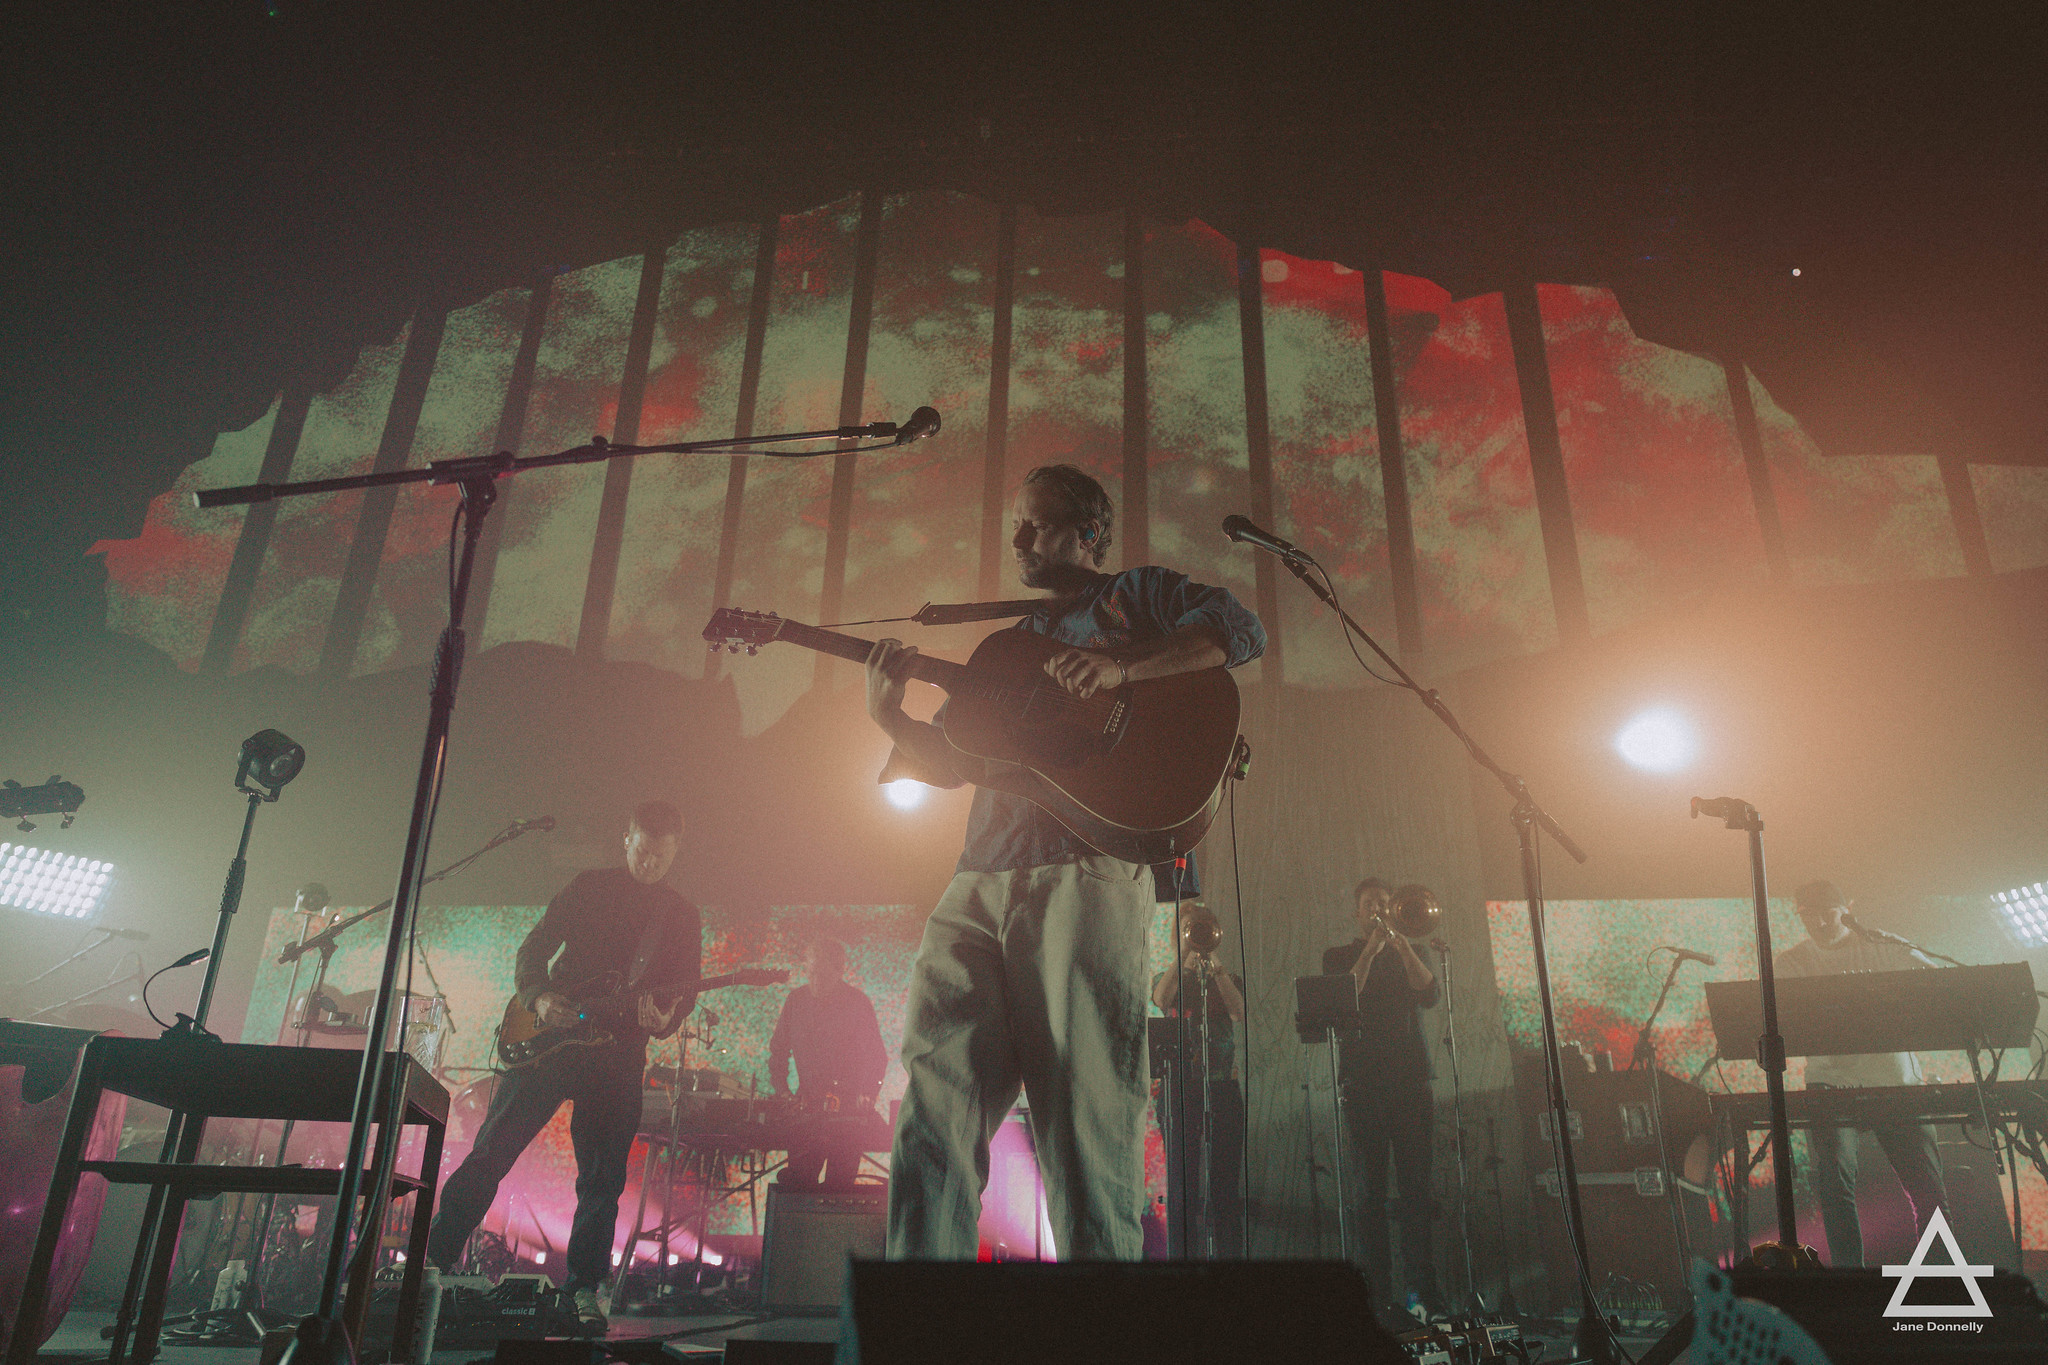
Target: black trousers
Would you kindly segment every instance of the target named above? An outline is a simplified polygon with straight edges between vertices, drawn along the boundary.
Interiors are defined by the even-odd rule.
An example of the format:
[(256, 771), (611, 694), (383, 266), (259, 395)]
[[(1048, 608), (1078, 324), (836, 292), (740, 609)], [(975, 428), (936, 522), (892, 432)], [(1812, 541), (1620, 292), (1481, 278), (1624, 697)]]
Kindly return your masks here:
[(565, 1290), (595, 1289), (608, 1278), (620, 1199), (625, 1187), (630, 1150), (640, 1122), (644, 1044), (628, 1048), (566, 1048), (548, 1061), (503, 1075), (470, 1153), (443, 1186), (428, 1240), (428, 1261), (443, 1268), (453, 1265), (490, 1208), (503, 1178), (564, 1102), (572, 1104), (570, 1129), (577, 1170), (577, 1205), (567, 1245)]
[[(1854, 1128), (1814, 1128), (1810, 1135), (1813, 1162), (1812, 1179), (1828, 1242), (1829, 1264), (1837, 1268), (1863, 1265), (1863, 1247), (1856, 1192), (1857, 1186), (1859, 1133)], [(1945, 1184), (1931, 1127), (1910, 1124), (1886, 1126), (1870, 1130), (1890, 1162), (1911, 1205), (1917, 1233), (1924, 1232), (1936, 1208), (1947, 1203)]]
[[(1374, 1290), (1397, 1302), (1413, 1291), (1432, 1304), (1439, 1298), (1434, 1261), (1432, 1176), (1434, 1139), (1434, 1107), (1427, 1082), (1370, 1084), (1347, 1080), (1342, 1087), (1344, 1127), (1348, 1136), (1347, 1173), (1360, 1191), (1358, 1228), (1367, 1271)], [(1396, 1283), (1392, 1272), (1391, 1235), (1398, 1230), (1405, 1283)], [(1389, 1167), (1396, 1187), (1390, 1199)]]
[[(1242, 1179), (1246, 1109), (1240, 1084), (1234, 1077), (1216, 1077), (1209, 1082), (1212, 1115), (1209, 1213), (1217, 1259), (1243, 1258)], [(1187, 1201), (1199, 1202), (1203, 1099), (1199, 1077), (1182, 1088), (1178, 1105), (1168, 1104), (1162, 1112), (1167, 1178), (1167, 1255), (1171, 1258), (1205, 1258), (1207, 1248), (1199, 1221), (1184, 1235)]]

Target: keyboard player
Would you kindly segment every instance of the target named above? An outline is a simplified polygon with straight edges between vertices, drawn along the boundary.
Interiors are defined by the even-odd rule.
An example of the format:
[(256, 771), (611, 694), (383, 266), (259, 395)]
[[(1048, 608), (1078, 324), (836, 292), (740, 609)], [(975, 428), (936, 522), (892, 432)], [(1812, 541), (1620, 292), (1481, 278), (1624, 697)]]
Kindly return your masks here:
[[(1850, 972), (1891, 972), (1937, 965), (1907, 945), (1860, 932), (1847, 919), (1848, 904), (1832, 882), (1815, 880), (1797, 888), (1794, 905), (1809, 937), (1776, 956), (1775, 967), (1780, 976), (1811, 976)], [(1858, 1133), (1854, 1128), (1815, 1127), (1811, 1130), (1812, 1180), (1820, 1207), (1832, 1266), (1853, 1267), (1863, 1264), (1862, 1235), (1857, 1206)], [(1898, 1123), (1871, 1129), (1911, 1203), (1917, 1234), (1924, 1232), (1936, 1208), (1948, 1201), (1931, 1127)], [(1923, 1077), (1912, 1053), (1868, 1053), (1806, 1058), (1807, 1089), (1885, 1087), (1921, 1084)]]

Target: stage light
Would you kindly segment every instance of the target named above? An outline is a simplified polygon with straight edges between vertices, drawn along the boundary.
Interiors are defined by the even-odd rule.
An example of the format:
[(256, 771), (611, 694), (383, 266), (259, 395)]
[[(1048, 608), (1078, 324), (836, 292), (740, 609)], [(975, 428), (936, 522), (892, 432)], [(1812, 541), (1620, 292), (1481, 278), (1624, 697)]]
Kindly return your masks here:
[(1682, 713), (1671, 707), (1654, 707), (1639, 714), (1625, 724), (1615, 737), (1615, 748), (1630, 765), (1652, 772), (1674, 773), (1689, 767), (1697, 757), (1699, 742), (1691, 723)]
[(2029, 886), (2023, 886), (2007, 891), (1995, 893), (1994, 897), (2008, 930), (2019, 943), (2026, 947), (2033, 948), (2048, 946), (2048, 883), (2038, 882)]
[(240, 748), (236, 788), (258, 795), (247, 783), (252, 780), (267, 791), (262, 795), (265, 801), (275, 801), (282, 787), (298, 776), (306, 761), (305, 749), (278, 730), (266, 729), (246, 738)]
[(109, 889), (113, 869), (110, 863), (9, 843), (0, 843), (0, 905), (38, 913), (80, 919), (91, 917), (101, 906)]
[(886, 783), (884, 789), (887, 800), (899, 810), (912, 810), (924, 803), (928, 789), (926, 784), (910, 778), (902, 778)]

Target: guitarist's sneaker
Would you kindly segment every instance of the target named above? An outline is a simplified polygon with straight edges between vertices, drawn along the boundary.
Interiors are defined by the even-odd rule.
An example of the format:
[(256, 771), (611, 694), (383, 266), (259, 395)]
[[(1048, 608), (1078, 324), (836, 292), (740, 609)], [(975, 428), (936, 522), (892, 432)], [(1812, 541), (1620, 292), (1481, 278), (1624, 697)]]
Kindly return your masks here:
[(601, 1338), (607, 1334), (609, 1325), (595, 1289), (579, 1289), (573, 1293), (573, 1304), (580, 1330), (591, 1336)]

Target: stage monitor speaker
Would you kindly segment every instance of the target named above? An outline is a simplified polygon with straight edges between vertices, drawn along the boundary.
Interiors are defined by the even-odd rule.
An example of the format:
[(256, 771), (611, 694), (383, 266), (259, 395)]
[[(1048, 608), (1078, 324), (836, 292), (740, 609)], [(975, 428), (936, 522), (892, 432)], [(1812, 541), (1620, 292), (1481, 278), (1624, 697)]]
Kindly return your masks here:
[(844, 1295), (849, 1257), (880, 1259), (886, 1251), (887, 1185), (875, 1184), (836, 1190), (786, 1188), (779, 1185), (769, 1185), (762, 1251), (762, 1309), (787, 1314), (837, 1313)]
[(1356, 1269), (1336, 1262), (979, 1263), (855, 1261), (852, 1271), (852, 1314), (859, 1365), (1040, 1365), (1071, 1361), (1171, 1361), (1175, 1365), (1237, 1365), (1249, 1361), (1347, 1362), (1351, 1365), (1396, 1365), (1409, 1357), (1376, 1320), (1367, 1281)]

